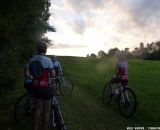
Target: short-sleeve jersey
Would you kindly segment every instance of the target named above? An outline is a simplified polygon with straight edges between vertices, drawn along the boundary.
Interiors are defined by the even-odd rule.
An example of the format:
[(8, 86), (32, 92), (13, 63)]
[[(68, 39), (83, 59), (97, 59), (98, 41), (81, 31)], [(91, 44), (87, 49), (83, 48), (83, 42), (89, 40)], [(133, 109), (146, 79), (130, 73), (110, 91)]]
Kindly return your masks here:
[(53, 66), (57, 76), (59, 72), (63, 70), (62, 69), (60, 63), (61, 62), (56, 61), (52, 61)]
[(36, 55), (32, 57), (29, 62), (30, 63), (36, 60), (40, 61), (44, 69), (51, 69), (49, 70), (53, 69), (53, 65), (51, 59), (44, 55)]
[(44, 55), (36, 55), (34, 56), (30, 59), (29, 64), (31, 64), (33, 62), (38, 60), (38, 62), (39, 60), (43, 68), (43, 70), (39, 77), (38, 78), (34, 78), (33, 81), (33, 87), (48, 87), (49, 85), (49, 76), (50, 72), (53, 68), (53, 65), (51, 59), (47, 57)]
[(125, 61), (121, 61), (117, 63), (118, 72), (117, 75), (122, 79), (128, 79), (128, 63)]

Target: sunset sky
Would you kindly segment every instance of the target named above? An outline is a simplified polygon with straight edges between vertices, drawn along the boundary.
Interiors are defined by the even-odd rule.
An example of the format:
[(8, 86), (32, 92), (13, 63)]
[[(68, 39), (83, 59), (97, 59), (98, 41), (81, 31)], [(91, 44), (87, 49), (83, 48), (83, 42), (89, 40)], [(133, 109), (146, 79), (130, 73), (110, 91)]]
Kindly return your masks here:
[(56, 55), (79, 56), (86, 56), (86, 54), (95, 53), (96, 55), (98, 51), (103, 50), (107, 53), (110, 48), (117, 47), (120, 49), (123, 49), (128, 46), (131, 50), (138, 46), (140, 42), (148, 43), (160, 40), (160, 0), (51, 0), (51, 4), (50, 11), (51, 15), (49, 23), (56, 28), (57, 32), (48, 32), (46, 35), (52, 40), (53, 46), (49, 48), (47, 53)]

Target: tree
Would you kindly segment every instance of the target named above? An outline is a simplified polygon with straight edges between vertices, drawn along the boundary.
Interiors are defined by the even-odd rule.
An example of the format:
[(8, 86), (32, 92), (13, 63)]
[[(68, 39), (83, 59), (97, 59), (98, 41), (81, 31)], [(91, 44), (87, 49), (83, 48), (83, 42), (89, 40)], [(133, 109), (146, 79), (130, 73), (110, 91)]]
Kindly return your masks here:
[(129, 49), (131, 48), (125, 48), (125, 53), (129, 53)]
[(121, 51), (116, 47), (117, 48), (113, 48), (108, 51), (108, 56), (114, 56), (117, 52)]
[(1, 0), (0, 7), (0, 15), (1, 19), (0, 24), (0, 41), (1, 45), (0, 50), (0, 60), (2, 64), (0, 64), (0, 84), (1, 88), (5, 88), (14, 86), (17, 81), (19, 76), (22, 72), (21, 71), (21, 66), (23, 66), (27, 59), (28, 60), (35, 52), (35, 41), (40, 38), (44, 37), (44, 34), (48, 31), (55, 31), (54, 27), (50, 26), (48, 22), (50, 14), (49, 12), (50, 0), (29, 0), (25, 1), (21, 0)]
[(160, 50), (160, 41), (159, 41), (155, 43), (157, 50)]
[(88, 53), (86, 56), (89, 60), (89, 56), (90, 57)]
[(96, 54), (92, 53), (91, 53), (90, 57), (91, 59), (95, 59), (97, 57)]
[(103, 58), (107, 56), (107, 54), (102, 50), (101, 49), (98, 53), (98, 58)]
[(143, 50), (144, 49), (144, 45), (142, 41), (140, 44), (140, 50)]

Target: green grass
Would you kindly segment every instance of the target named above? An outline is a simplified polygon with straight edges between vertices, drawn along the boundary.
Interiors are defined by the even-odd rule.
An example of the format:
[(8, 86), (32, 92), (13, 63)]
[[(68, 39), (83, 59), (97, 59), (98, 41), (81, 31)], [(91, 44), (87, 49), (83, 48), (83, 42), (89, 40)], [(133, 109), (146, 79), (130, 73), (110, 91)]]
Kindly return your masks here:
[[(102, 102), (102, 95), (103, 89), (105, 85), (105, 77), (106, 73), (112, 76), (114, 69), (115, 59), (97, 60), (88, 60), (87, 58), (67, 57), (60, 57), (59, 60), (61, 61), (63, 69), (70, 73), (74, 86), (74, 90), (72, 95), (68, 97), (61, 97), (61, 107), (64, 113), (63, 113), (68, 130), (124, 130), (130, 126), (160, 126), (160, 104), (159, 106), (160, 98), (160, 83), (159, 79), (160, 73), (160, 61), (155, 61), (133, 60), (129, 60), (129, 87), (135, 91), (137, 97), (138, 103), (138, 107), (136, 112), (134, 116), (128, 119), (125, 118), (120, 115), (118, 109), (118, 105), (115, 103), (111, 103), (107, 108)], [(16, 125), (12, 116), (12, 112), (14, 103), (17, 97), (22, 93), (21, 89), (17, 89), (14, 93), (10, 93), (5, 96), (1, 101), (0, 110), (0, 130), (5, 130), (10, 127), (13, 130), (19, 130), (23, 127)], [(25, 129), (24, 127), (23, 130), (28, 130), (28, 125)]]

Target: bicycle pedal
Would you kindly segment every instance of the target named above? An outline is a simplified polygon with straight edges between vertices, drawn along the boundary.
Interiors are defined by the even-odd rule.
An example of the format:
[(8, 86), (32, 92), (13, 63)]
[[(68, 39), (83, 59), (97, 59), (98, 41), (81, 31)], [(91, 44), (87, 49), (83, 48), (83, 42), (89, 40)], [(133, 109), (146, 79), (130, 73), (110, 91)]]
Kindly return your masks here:
[(26, 110), (26, 115), (31, 115), (33, 112), (33, 110), (28, 110), (27, 112)]
[(125, 105), (130, 106), (131, 106), (131, 104), (127, 99), (125, 102)]
[(53, 127), (56, 127), (58, 125), (55, 123), (54, 122)]
[(111, 93), (110, 92), (109, 97), (114, 97), (115, 95), (115, 93)]
[(51, 125), (52, 127), (56, 127), (57, 125), (57, 124), (52, 122)]

